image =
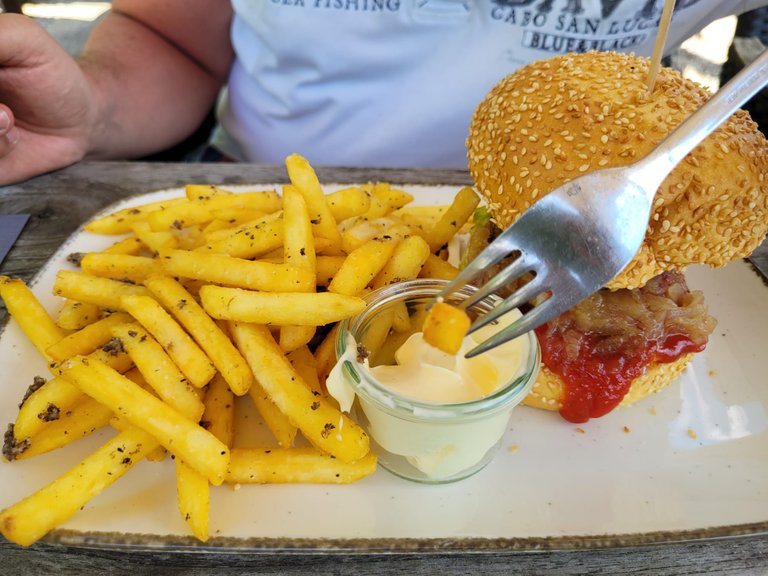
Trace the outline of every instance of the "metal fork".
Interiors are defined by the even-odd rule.
[[[466,308],[531,272],[533,278],[507,297],[494,309],[476,319],[470,327],[470,333],[494,321],[511,310],[535,299],[546,298],[509,326],[481,343],[465,355],[470,358],[530,331],[562,313],[601,288],[630,262],[642,244],[647,228],[655,195],[664,178],[704,139],[768,82],[768,49],[746,67],[638,162],[627,166],[600,170],[579,177],[561,186],[537,201],[487,247],[447,285],[435,298],[445,298],[488,268],[516,252],[517,258],[461,304]]]

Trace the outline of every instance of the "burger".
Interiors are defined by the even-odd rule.
[[[581,422],[604,415],[619,405],[629,405],[673,382],[697,352],[703,351],[716,322],[708,313],[702,292],[689,290],[682,271],[695,262],[716,267],[749,255],[768,233],[768,142],[747,113],[740,110],[686,157],[664,181],[657,193],[643,246],[623,271],[601,290],[536,330],[542,349],[542,371],[525,404],[559,412],[568,421]],[[467,140],[468,165],[479,193],[484,197],[494,228],[503,231],[538,199],[569,180],[591,171],[630,164],[641,158],[710,97],[707,90],[670,69],[661,69],[652,93],[646,87],[650,60],[620,53],[592,52],[568,54],[529,64],[497,83],[475,110]]]

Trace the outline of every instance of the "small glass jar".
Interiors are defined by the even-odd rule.
[[[419,401],[396,393],[386,387],[371,373],[370,366],[394,363],[394,351],[406,338],[397,332],[398,322],[411,321],[420,328],[427,306],[446,284],[445,280],[419,279],[395,284],[374,291],[366,296],[368,306],[362,313],[341,323],[336,342],[338,363],[331,378],[340,379],[352,401],[352,391],[356,399],[353,408],[355,418],[367,430],[381,466],[402,478],[427,483],[445,483],[465,478],[477,472],[490,462],[500,445],[514,407],[528,394],[536,378],[540,364],[540,352],[537,339],[532,332],[521,336],[523,349],[519,368],[506,383],[483,397],[459,403],[440,403]],[[487,312],[502,300],[491,295],[467,310],[470,316]],[[454,302],[468,298],[477,289],[467,286],[456,293],[449,302]]]

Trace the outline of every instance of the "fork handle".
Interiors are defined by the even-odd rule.
[[[760,56],[736,75],[715,94],[700,108],[685,120],[647,155],[637,163],[637,168],[643,168],[635,173],[644,180],[643,185],[654,194],[664,179],[690,152],[738,109],[768,83],[768,50],[763,50]]]

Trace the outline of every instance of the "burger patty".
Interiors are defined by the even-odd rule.
[[[536,330],[541,347],[542,363],[565,382],[565,396],[560,413],[568,421],[580,422],[606,414],[619,404],[627,393],[633,380],[644,373],[649,364],[674,362],[682,355],[703,350],[717,322],[708,314],[702,291],[690,291],[681,272],[667,271],[655,277],[640,289],[601,290]]]

